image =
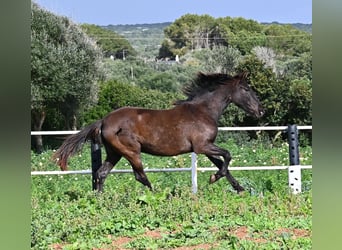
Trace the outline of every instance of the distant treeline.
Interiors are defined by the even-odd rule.
[[[138,106],[150,108],[167,108],[172,106],[172,102],[182,97],[181,90],[183,86],[194,78],[198,71],[234,74],[243,71],[249,71],[248,81],[256,91],[267,111],[265,116],[260,120],[253,119],[245,114],[236,107],[231,106],[223,115],[219,125],[224,126],[311,124],[312,120],[312,51],[311,34],[293,27],[292,25],[264,24],[242,18],[232,18],[228,17],[216,19],[207,15],[185,15],[171,23],[126,25],[113,25],[102,27],[91,24],[77,25],[67,18],[59,16],[40,8],[37,4],[32,3],[31,26],[31,102],[32,130],[62,130],[77,129],[101,117],[111,110],[123,106]],[[41,151],[43,147],[42,138],[38,136],[33,139],[35,148]]]

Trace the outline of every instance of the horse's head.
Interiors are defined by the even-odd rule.
[[[241,108],[249,114],[258,118],[262,117],[264,115],[265,111],[260,102],[256,94],[250,87],[247,82],[247,73],[243,73],[234,77],[236,80],[234,84],[234,89],[230,97],[232,102],[236,105]]]

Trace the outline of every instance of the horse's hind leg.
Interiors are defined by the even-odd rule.
[[[134,173],[135,177],[136,180],[142,183],[142,184],[146,186],[152,191],[152,187],[150,182],[147,177],[144,171],[142,163],[140,156],[137,157],[137,158],[132,161],[130,161],[133,168]]]
[[[105,161],[103,163],[101,167],[97,170],[96,175],[96,189],[98,192],[102,192],[103,190],[103,185],[108,174],[115,165],[121,158],[121,156],[120,155],[112,154],[111,155],[107,155],[107,157]]]
[[[141,183],[146,186],[152,191],[152,187],[150,182],[147,177],[147,176],[144,171],[142,162],[140,154],[136,153],[131,153],[123,156],[130,162],[130,163],[133,169],[134,175],[135,175],[135,179]]]
[[[127,159],[130,163],[133,169],[134,175],[135,175],[135,179],[152,190],[152,187],[143,169],[143,165],[141,159],[141,146],[137,139],[132,132],[124,129],[120,129],[116,132],[115,137],[111,138],[111,144],[120,155]]]

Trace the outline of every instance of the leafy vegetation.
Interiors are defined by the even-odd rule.
[[[100,64],[102,57],[102,53],[95,45],[92,40],[85,35],[78,26],[65,17],[57,16],[40,8],[34,3],[32,3],[31,20],[31,109],[32,125],[33,129],[39,131],[42,129],[46,116],[56,113],[65,120],[64,126],[68,129],[76,129],[77,116],[88,107],[96,103],[98,83],[97,81],[101,78],[101,71]],[[38,151],[42,151],[42,139],[37,135],[36,146]]]
[[[42,121],[46,117],[44,124],[37,122],[32,126],[35,131],[40,127],[47,130],[69,129],[84,126],[87,122],[103,115],[120,105],[124,106],[133,105],[158,108],[168,107],[178,97],[183,86],[194,78],[198,71],[234,74],[245,70],[249,72],[249,81],[256,91],[266,109],[266,115],[261,119],[257,120],[250,117],[234,106],[230,106],[223,115],[220,121],[220,126],[280,125],[293,124],[312,124],[312,55],[311,34],[293,27],[292,25],[264,24],[242,18],[225,17],[216,19],[208,15],[198,15],[188,14],[179,18],[172,23],[110,26],[103,27],[87,24],[81,25],[88,35],[96,39],[104,57],[119,51],[128,50],[126,60],[103,58],[100,64],[103,78],[96,81],[70,76],[60,79],[65,73],[78,71],[70,71],[70,61],[74,62],[72,58],[58,55],[53,59],[60,64],[45,62],[46,58],[32,61],[32,82],[37,84],[32,84],[33,104],[44,105],[43,112],[36,112],[36,108],[32,108],[33,121]],[[60,25],[48,20],[68,20],[40,11],[44,23],[49,23],[51,31],[58,30]],[[39,52],[42,56],[47,48],[37,45],[33,38],[33,58],[38,58]],[[91,57],[87,57],[86,66],[75,64],[94,77]],[[32,36],[42,29],[33,19]],[[57,103],[48,101],[57,96],[63,102]],[[60,89],[69,94],[67,99],[58,93]],[[49,39],[58,45],[59,35]],[[36,67],[36,62],[42,62],[47,68]],[[149,43],[154,49],[146,49]],[[156,48],[160,49],[160,53],[156,56]],[[178,61],[170,60],[178,55]],[[46,97],[40,96],[44,89]],[[63,64],[65,57],[69,62]],[[35,100],[44,100],[41,104]],[[166,103],[155,101],[156,98]],[[81,37],[87,37],[83,32]],[[272,132],[269,136],[275,136]],[[145,96],[150,93],[151,97]],[[40,88],[40,84],[45,88]],[[81,90],[81,86],[86,88]]]
[[[111,30],[125,37],[135,49],[137,52],[139,57],[144,58],[153,59],[159,56],[159,50],[162,44],[165,37],[164,33],[164,29],[171,25],[171,22],[163,22],[165,23],[141,24],[133,24],[135,25],[127,24],[113,25],[101,26],[102,28]],[[312,33],[312,24],[293,23],[295,24],[288,24],[299,30],[304,31],[308,33]],[[262,23],[262,25],[285,25],[281,23],[274,22],[272,23]]]
[[[137,52],[139,57],[149,60],[154,60],[158,55],[160,46],[164,38],[163,29],[171,24],[169,21],[164,23],[142,24],[137,24],[133,25],[129,24],[115,25],[102,26],[102,28],[110,30],[115,32],[126,38]]]
[[[220,126],[312,124],[312,62],[311,25],[294,25],[261,24],[253,20],[227,17],[216,19],[208,15],[185,15],[171,23],[131,25],[112,25],[101,27],[89,24],[75,25],[65,17],[57,16],[40,8],[33,2],[31,22],[31,109],[33,130],[75,129],[103,116],[113,109],[126,105],[160,109],[170,107],[173,101],[181,98],[180,89],[195,76],[197,71],[226,73],[233,74],[245,70],[249,71],[249,81],[258,93],[268,113],[260,120],[253,119],[234,106],[230,106],[220,120]],[[224,179],[213,185],[208,184],[209,173],[198,173],[199,192],[192,195],[190,173],[148,173],[155,191],[151,192],[135,181],[132,174],[114,174],[107,178],[105,192],[100,195],[92,193],[90,175],[32,176],[32,194],[31,249],[110,249],[114,248],[141,249],[170,249],[182,246],[197,248],[228,249],[311,249],[312,207],[312,170],[302,170],[302,194],[296,195],[289,194],[286,171],[233,171],[234,175],[247,190],[244,195],[237,195]],[[225,134],[220,133],[217,142],[232,152],[231,166],[288,165],[288,146],[278,134],[271,139],[265,134],[234,133]],[[163,158],[143,155],[144,169],[164,167],[182,168],[190,165],[189,155]],[[56,165],[50,159],[54,147],[49,143],[45,148],[53,148],[42,152],[42,141],[37,141],[39,155],[32,151],[31,158],[31,170],[56,170]],[[88,144],[80,155],[71,158],[70,169],[90,169],[90,150]],[[312,164],[312,150],[309,143],[302,143],[300,158],[301,164]],[[130,168],[127,161],[123,160],[117,165],[118,170]],[[199,166],[210,166],[207,158],[199,156]],[[308,142],[303,137],[301,132],[301,141]],[[113,54],[116,60],[108,59]],[[174,61],[177,54],[180,61]]]
[[[174,93],[163,93],[157,90],[145,89],[118,82],[119,81],[112,80],[102,84],[100,89],[98,105],[95,106],[86,113],[84,115],[84,123],[87,124],[96,120],[100,119],[107,114],[113,110],[127,105],[130,106],[143,107],[155,109],[163,109],[170,108],[174,100],[181,98],[181,95]]]
[[[130,43],[123,37],[114,32],[107,29],[104,29],[99,26],[87,24],[82,24],[81,26],[84,31],[89,36],[96,41],[97,45],[101,47],[105,57],[109,57],[112,56],[117,59],[124,59],[127,57],[136,55],[136,51],[132,47]]]
[[[262,118],[261,123],[270,125],[285,124],[312,124],[312,88],[311,81],[304,76],[301,78],[292,79],[287,75],[277,77],[274,73],[271,68],[267,68],[255,55],[251,55],[244,60],[237,68],[242,71],[245,70],[250,72],[249,80],[251,84],[258,92],[259,97],[267,111],[265,116]],[[249,124],[253,124],[257,125],[258,121],[252,120],[249,116],[244,116],[242,122],[235,122],[242,125]]]
[[[185,82],[189,82],[195,75],[197,73],[198,69],[194,67],[184,67],[179,64],[150,63],[146,63],[140,60],[129,60],[125,61],[117,60],[114,61],[110,60],[104,60],[104,68],[106,75],[108,81],[115,80],[119,81],[122,83],[127,83],[134,87],[134,85],[145,88],[158,90],[162,92],[179,93],[181,88]]]
[[[104,194],[96,195],[91,190],[91,180],[89,175],[32,176],[32,196],[31,249],[121,249],[170,249],[182,246],[191,246],[195,249],[207,248],[214,249],[311,249],[312,209],[312,170],[302,170],[302,193],[297,195],[290,194],[287,185],[287,172],[282,170],[272,171],[234,171],[233,174],[247,190],[244,195],[237,195],[224,178],[213,185],[208,184],[209,172],[198,173],[199,190],[196,195],[192,194],[190,173],[147,173],[156,191],[151,192],[135,180],[132,174],[112,174],[107,178]],[[232,166],[269,165],[288,165],[288,147],[285,143],[271,144],[256,140],[240,142],[231,138],[219,144],[231,150],[233,158]],[[190,167],[190,155],[163,158],[143,155],[144,169],[166,167]],[[39,154],[32,153],[32,170],[55,170],[56,166],[50,159],[52,150]],[[70,169],[88,169],[90,162],[90,150],[88,144],[80,155],[71,158]],[[304,147],[300,149],[301,164],[312,164],[312,151],[310,147]],[[208,167],[210,162],[204,157],[199,157],[199,166]],[[127,161],[123,160],[118,163],[117,169],[126,169],[130,167]]]
[[[239,50],[244,55],[249,54],[253,48],[259,46],[273,48],[276,52],[291,55],[297,55],[309,51],[311,47],[311,34],[305,32],[293,27],[292,25],[262,24],[250,19],[225,17],[216,19],[208,15],[202,15],[186,14],[178,19],[169,26],[164,29],[165,37],[160,53],[160,57],[173,57],[176,55],[182,56],[191,51],[206,48],[213,48],[217,46],[230,46]]]

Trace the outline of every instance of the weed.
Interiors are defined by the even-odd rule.
[[[208,184],[209,172],[198,173],[199,189],[197,195],[191,194],[191,173],[147,173],[156,191],[152,192],[134,180],[133,174],[114,174],[107,177],[104,194],[99,195],[91,191],[91,175],[32,176],[31,189],[32,194],[31,203],[32,212],[31,229],[31,249],[56,249],[61,246],[65,249],[113,249],[114,239],[121,237],[129,237],[130,241],[122,247],[134,249],[168,249],[183,246],[201,246],[205,244],[213,249],[311,249],[312,207],[312,170],[302,170],[303,193],[296,195],[290,194],[287,182],[287,172],[282,170],[272,171],[234,171],[234,175],[247,190],[244,195],[237,195],[224,178],[213,185]],[[234,160],[231,165],[236,166],[283,164],[288,165],[287,145],[279,143],[278,147],[250,142],[246,145],[242,144],[236,145],[228,141],[220,145],[230,150]],[[143,155],[145,167],[157,168],[166,167],[187,167],[191,164],[189,155],[183,155],[173,158],[166,158]],[[51,149],[38,156],[32,152],[31,159],[32,170],[57,170],[56,166],[50,159],[52,153]],[[90,169],[90,154],[87,146],[82,153],[71,160],[69,169]],[[301,148],[301,164],[311,164],[312,154],[311,147]],[[209,166],[210,162],[205,157],[199,156],[199,166]],[[150,237],[145,233],[150,230],[158,230],[160,237]],[[128,168],[128,161],[122,160],[116,168]],[[299,236],[295,232],[308,232]],[[244,235],[237,233],[243,229]]]

